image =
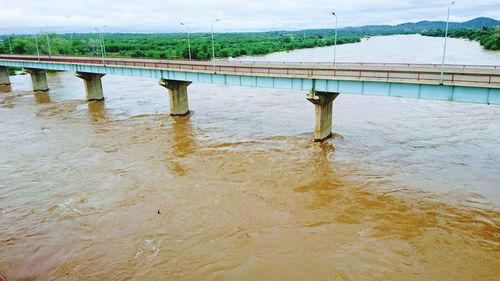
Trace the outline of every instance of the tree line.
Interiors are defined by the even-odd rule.
[[[281,51],[288,51],[296,49],[329,46],[334,45],[334,30],[330,29],[320,30],[259,32],[251,33],[215,33],[214,49],[216,58],[223,58],[244,56],[261,55]],[[11,52],[15,54],[37,54],[37,44],[39,54],[48,55],[50,44],[50,55],[100,56],[102,51],[100,34],[91,33],[83,34],[50,34],[4,36],[0,38],[0,53],[7,54]],[[107,56],[160,58],[169,59],[189,59],[189,54],[186,33],[145,34],[109,33],[103,36]],[[476,29],[449,29],[449,37],[464,38],[478,41],[484,48],[492,50],[500,50],[500,28],[492,28],[485,27]],[[212,55],[211,38],[211,33],[190,33],[191,55],[193,59],[204,60],[211,59]],[[380,30],[371,32],[355,33],[347,29],[340,29],[337,44],[360,42],[360,37],[378,35]],[[424,36],[444,36],[444,29],[431,29],[419,32]],[[393,34],[388,29],[386,34]]]
[[[465,38],[471,40],[478,41],[485,49],[492,50],[500,50],[500,28],[493,28],[483,27],[476,29],[453,29],[448,31],[448,36],[454,38]],[[426,31],[420,33],[425,36],[441,37],[445,37],[445,30],[441,29],[434,29]]]
[[[310,31],[300,32],[290,32],[280,31],[278,32],[246,33],[221,33],[215,34],[214,50],[217,58],[237,57],[247,55],[262,55],[274,52],[334,45],[334,34],[330,31],[314,32]],[[50,55],[101,56],[101,40],[99,34],[48,34],[5,36],[0,44],[0,53],[9,54],[11,47],[14,54],[37,54],[37,44],[39,54],[48,55],[50,46]],[[173,59],[189,59],[187,35],[182,33],[164,34],[139,34],[112,33],[104,35],[106,56],[139,57]],[[191,55],[193,59],[206,60],[212,58],[211,33],[194,33],[190,35]],[[341,44],[359,42],[361,37],[352,35],[337,37],[337,44]]]

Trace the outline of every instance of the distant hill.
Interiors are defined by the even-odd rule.
[[[500,26],[500,21],[491,18],[483,17],[479,17],[462,23],[459,23],[457,27],[453,27],[456,28],[479,28],[484,26],[487,27],[496,27]]]
[[[394,25],[369,25],[357,27],[348,27],[342,28],[338,31],[340,35],[347,35],[370,36],[380,35],[401,34],[412,34],[425,32],[434,29],[445,29],[446,21],[419,21],[421,22],[411,23],[411,22]],[[484,27],[483,26],[492,28],[496,27],[500,27],[500,21],[491,18],[483,17],[480,17],[464,22],[449,22],[449,29],[458,29],[463,28],[467,29]],[[300,31],[302,32],[314,34],[332,34],[333,30],[331,29],[317,29],[311,30]]]
[[[421,21],[414,23],[404,23],[396,25],[373,25],[357,27],[347,27],[342,29],[342,34],[357,34],[361,35],[363,34],[376,35],[400,33],[418,33],[433,29],[445,29],[446,21]],[[466,28],[493,27],[500,26],[500,21],[491,18],[479,17],[465,22],[449,22],[449,28],[452,29]]]

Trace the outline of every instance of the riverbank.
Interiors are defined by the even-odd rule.
[[[480,43],[485,49],[490,50],[500,50],[500,28],[481,28],[477,29],[453,29],[448,31],[448,36],[452,38],[464,38],[476,41]],[[425,36],[438,37],[445,37],[445,31],[441,29],[434,29],[427,31],[419,33]]]

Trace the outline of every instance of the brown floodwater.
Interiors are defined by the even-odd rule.
[[[32,93],[28,75],[11,76],[12,86],[0,89],[0,272],[10,280],[497,280],[500,275],[500,106],[493,106],[370,96],[340,95],[334,103],[334,138],[322,144],[312,142],[314,108],[305,98],[304,92],[197,84],[189,86],[191,115],[187,117],[169,117],[167,92],[153,79],[105,76],[103,82],[106,101],[84,102],[83,83],[70,72],[49,73],[49,93]]]

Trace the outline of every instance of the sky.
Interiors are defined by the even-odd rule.
[[[331,12],[337,13],[339,27],[386,24],[394,24],[427,20],[445,20],[449,1],[436,0],[432,1],[422,0],[247,0],[243,1],[233,0],[25,0],[0,0],[0,34],[23,34],[41,32],[67,33],[72,32],[96,32],[96,28],[106,26],[105,32],[184,32],[186,28],[179,23],[184,22],[194,32],[210,31],[211,20],[221,19],[213,25],[216,32],[281,30],[295,30],[319,28],[334,28],[335,22]],[[466,21],[480,16],[498,18],[500,14],[500,0],[457,0],[451,10],[450,21]]]

